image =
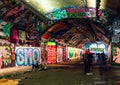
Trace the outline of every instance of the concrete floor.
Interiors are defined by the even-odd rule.
[[[67,67],[67,66],[64,67],[60,66],[52,68],[48,68],[47,70],[43,71],[38,71],[27,73],[22,76],[25,78],[20,81],[22,82],[19,82],[19,85],[120,85],[120,69],[118,68],[112,68],[109,66],[104,70],[103,74],[100,74],[99,67],[98,65],[93,65],[93,67],[92,71],[93,75],[84,75],[83,68],[83,64],[77,63],[78,64],[71,65]]]
[[[18,67],[12,68],[10,69],[17,69],[12,71],[11,73],[15,72],[13,71],[20,72],[18,71],[22,72],[22,74],[17,76],[10,77],[6,80],[7,79],[2,79],[2,84],[0,81],[0,85],[3,84],[1,85],[6,85],[6,83],[8,83],[9,80],[9,84],[12,85],[120,85],[120,68],[114,68],[110,66],[107,67],[106,70],[104,70],[103,74],[100,74],[99,67],[98,65],[93,65],[92,71],[93,75],[85,75],[83,69],[83,63],[82,63],[78,61],[76,62],[75,60],[74,62],[70,61],[66,63],[64,63],[64,62],[56,64],[52,64],[48,65],[48,69],[46,70],[38,71],[38,70],[34,72],[26,71],[31,69],[31,67],[24,68],[26,67],[20,67],[18,70]],[[11,84],[10,84],[10,80],[13,83]],[[3,82],[4,80],[5,82]],[[5,72],[5,69],[4,70]],[[8,69],[7,70],[8,72]],[[17,81],[17,84],[16,83]]]

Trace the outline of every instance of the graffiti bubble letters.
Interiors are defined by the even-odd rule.
[[[20,48],[22,47],[17,47],[16,50],[16,64],[19,66],[31,66],[32,64],[36,64],[36,61],[40,61],[40,49],[38,48],[33,48],[27,47],[29,48],[22,48],[24,47]]]

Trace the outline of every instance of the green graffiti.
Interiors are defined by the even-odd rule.
[[[74,53],[73,52],[71,49],[69,52],[69,58],[72,58]]]
[[[84,12],[80,12],[82,13],[68,13],[68,17],[71,18],[75,18],[86,17],[86,13]]]

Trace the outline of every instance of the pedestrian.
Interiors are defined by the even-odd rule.
[[[83,58],[84,66],[84,74],[88,73],[87,72],[87,57],[88,55],[86,50],[83,54]]]
[[[32,71],[35,71],[37,68],[39,71],[40,66],[39,68],[39,59],[38,61],[36,57],[35,59],[35,63],[32,63]]]
[[[47,50],[44,50],[44,54],[43,61],[43,67],[46,71],[47,67],[47,63],[48,55]]]
[[[41,60],[40,69],[42,70],[46,70],[47,68],[47,61],[48,55],[47,50],[43,50],[41,54]]]
[[[89,53],[87,57],[87,71],[86,75],[91,75],[94,74],[90,71],[92,71],[92,66],[93,58],[93,54],[91,53]]]
[[[98,54],[99,60],[99,66],[100,64],[99,69],[100,67],[99,71],[100,75],[104,75],[103,74],[106,68],[106,64],[107,58],[104,52],[100,54]]]
[[[84,74],[88,73],[87,72],[87,56],[88,56],[86,51],[83,55],[84,68]]]
[[[89,49],[87,49],[84,55],[84,59],[83,57],[84,61],[84,73],[87,75],[92,75],[91,71],[92,67],[93,56]]]

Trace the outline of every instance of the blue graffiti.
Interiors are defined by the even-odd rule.
[[[36,48],[19,48],[17,49],[16,50],[16,64],[19,66],[31,66],[32,64],[36,64],[36,61],[40,61],[40,50]]]

